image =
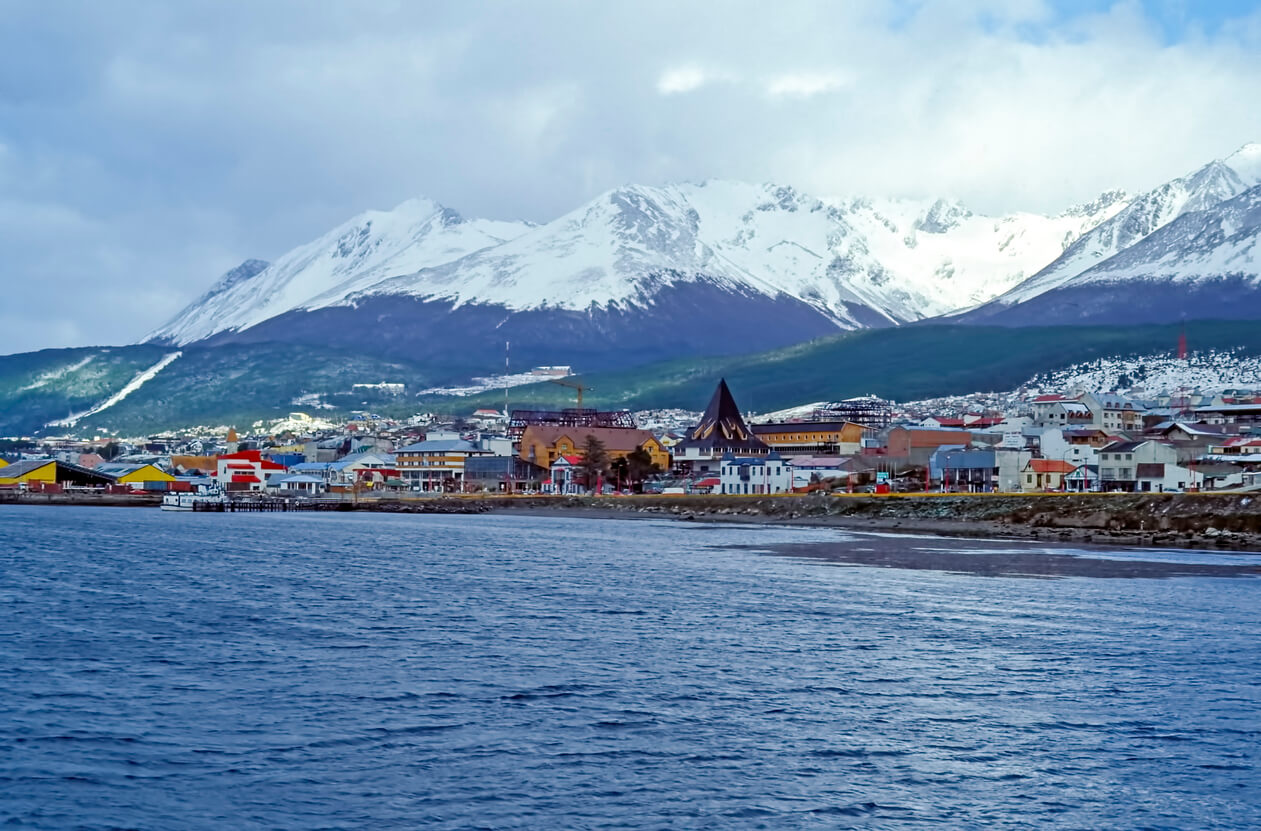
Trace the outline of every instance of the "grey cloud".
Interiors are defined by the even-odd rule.
[[[678,4],[189,2],[176,4],[120,1],[108,3],[0,3],[0,234],[1,327],[13,336],[0,350],[133,340],[163,321],[222,272],[249,256],[272,258],[362,210],[424,194],[469,214],[545,221],[618,184],[718,177],[788,182],[818,194],[956,195],[981,210],[1057,210],[1112,186],[1146,188],[1261,137],[1261,113],[1247,104],[1261,93],[1258,15],[1209,38],[1169,45],[1131,8],[1058,21],[1044,3],[869,4],[807,3]],[[704,80],[663,95],[662,77],[692,67]]]

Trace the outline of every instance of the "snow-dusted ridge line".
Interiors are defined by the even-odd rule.
[[[894,324],[972,307],[1007,290],[1060,255],[1066,246],[1128,203],[1116,192],[1052,217],[1027,214],[985,218],[947,200],[818,199],[789,187],[712,180],[655,187],[627,186],[613,190],[544,225],[470,220],[428,200],[412,200],[392,210],[363,213],[307,245],[294,249],[257,274],[240,279],[238,268],[147,340],[179,345],[249,328],[286,312],[357,306],[376,297],[409,297],[425,302],[504,307],[507,311],[604,309],[620,311],[649,308],[665,288],[703,282],[736,294],[795,299],[814,309],[840,329],[858,328],[877,320]]]
[[[1179,219],[1190,214],[1211,210],[1261,184],[1261,143],[1250,143],[1223,159],[1215,160],[1195,171],[1166,183],[1133,199],[1123,208],[1068,246],[1062,255],[1030,278],[994,299],[995,307],[1016,305],[1060,288],[1094,281],[1095,275],[1119,272],[1117,257],[1125,261],[1124,252],[1133,249]],[[1185,272],[1194,279],[1201,273],[1191,268]]]
[[[155,377],[163,370],[182,355],[182,351],[177,351],[166,355],[153,365],[137,374],[122,388],[104,401],[87,410],[56,421],[49,422],[46,426],[53,427],[74,427],[83,419],[99,413],[116,405],[125,399]]]

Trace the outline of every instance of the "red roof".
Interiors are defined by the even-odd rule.
[[[287,469],[284,465],[268,461],[261,461],[260,466],[262,470],[283,471]]]
[[[1044,403],[1070,400],[1061,394],[1047,394],[1038,396],[1033,399],[1033,403]]]
[[[712,477],[699,480],[695,483],[695,487],[712,487],[720,485],[721,481],[719,478]]]
[[[257,476],[252,475],[234,474],[231,478],[232,483],[257,483],[260,481]]]
[[[583,457],[579,455],[561,455],[556,462],[563,461],[570,465],[580,465],[583,461]]]
[[[261,461],[261,451],[257,450],[248,450],[235,453],[219,455],[219,459],[238,460],[257,462]]]
[[[230,463],[224,466],[225,468],[231,470],[254,470],[254,465],[247,463],[236,463],[234,464]]]
[[[1063,474],[1072,472],[1077,466],[1069,462],[1056,459],[1033,459],[1030,460],[1028,469],[1035,473],[1058,473]]]

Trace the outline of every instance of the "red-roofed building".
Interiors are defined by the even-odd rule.
[[[579,455],[562,455],[553,462],[550,469],[551,475],[550,492],[562,494],[575,494],[584,492],[586,488],[581,469],[583,457]],[[548,491],[548,483],[544,483],[544,489]]]
[[[1076,469],[1077,465],[1070,462],[1058,459],[1031,459],[1026,465],[1022,473],[1022,490],[1027,491],[1056,491],[1064,489],[1065,477]]]
[[[248,450],[219,456],[217,462],[217,468],[214,478],[226,491],[262,491],[265,487],[268,475],[286,472],[286,466],[262,458],[261,450]]]

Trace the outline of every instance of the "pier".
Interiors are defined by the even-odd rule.
[[[254,499],[233,499],[220,502],[193,502],[194,512],[279,512],[302,511],[350,511],[355,509],[354,503],[338,500]]]

